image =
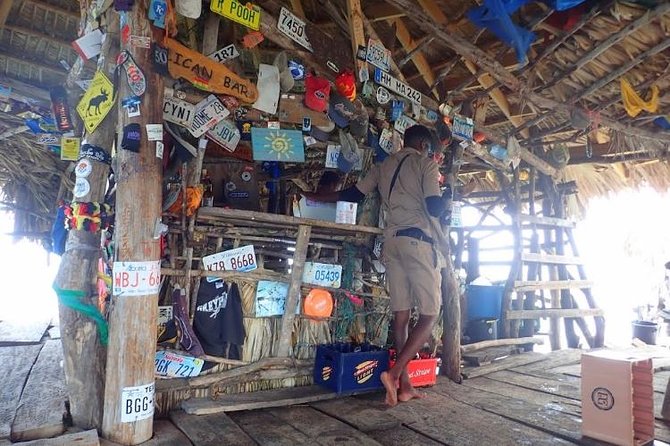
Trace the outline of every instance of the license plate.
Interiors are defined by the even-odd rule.
[[[164,98],[163,109],[163,119],[170,122],[189,128],[191,125],[195,110],[194,105],[174,97],[168,96]]]
[[[313,49],[307,37],[306,32],[305,22],[296,16],[286,8],[282,7],[280,13],[277,26],[279,30],[294,41],[310,51],[310,53]]]
[[[208,57],[220,63],[223,63],[229,60],[231,60],[239,56],[240,54],[234,44],[231,44],[209,55]]]
[[[195,112],[189,132],[195,137],[200,137],[211,128],[228,116],[230,112],[214,95],[210,95],[195,106]]]
[[[253,245],[247,245],[245,246],[233,249],[210,255],[202,258],[204,268],[208,271],[234,271],[247,272],[257,269],[257,264]]]
[[[214,141],[225,149],[231,152],[234,152],[239,142],[241,137],[239,129],[231,122],[227,120],[222,120],[207,132],[206,136]]]
[[[61,135],[59,134],[50,134],[47,133],[43,134],[38,134],[37,137],[37,144],[54,145],[60,145],[61,139]]]
[[[261,12],[259,6],[246,2],[241,2],[230,0],[212,0],[210,4],[210,9],[214,12],[254,30],[258,31],[260,27],[260,18]]]
[[[391,52],[387,49],[384,46],[380,41],[373,39],[369,39],[368,42],[366,57],[366,61],[375,66],[385,71],[390,71]]]
[[[184,378],[198,376],[204,363],[204,360],[172,353],[160,350],[155,353],[155,374],[158,376]]]
[[[474,123],[472,118],[461,116],[463,115],[455,115],[453,121],[453,126],[452,130],[453,136],[460,139],[469,141],[473,139],[474,127]]]
[[[306,262],[303,277],[303,282],[314,285],[335,288],[339,288],[341,284],[342,266],[340,265],[317,263],[318,262]]]
[[[405,115],[401,115],[394,123],[394,129],[398,131],[399,133],[404,135],[406,129],[416,124],[416,123],[417,122],[410,118]]]
[[[329,144],[327,147],[325,166],[327,168],[331,168],[335,169],[338,165],[338,159],[340,155],[341,151],[341,146],[337,145]],[[365,154],[364,149],[357,149],[358,159],[356,163],[353,167],[353,171],[359,171],[363,169],[363,161]]]
[[[376,68],[374,78],[375,82],[404,97],[420,105],[421,104],[422,96],[420,92],[396,78],[387,73],[380,68]]]

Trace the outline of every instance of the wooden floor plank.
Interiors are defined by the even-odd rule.
[[[579,349],[566,349],[556,351],[546,354],[545,359],[542,361],[521,365],[512,369],[515,371],[524,372],[545,371],[562,366],[580,363],[583,351]]]
[[[485,375],[496,371],[508,369],[539,362],[546,360],[546,355],[535,352],[528,352],[523,354],[515,355],[495,361],[490,364],[479,367],[464,367],[462,370],[462,374],[467,378],[472,378]]]
[[[530,375],[509,371],[502,371],[487,375],[487,378],[501,382],[515,385],[524,388],[539,391],[572,399],[581,400],[580,380],[578,378],[557,374],[541,376]]]
[[[57,437],[34,440],[25,442],[13,443],[13,445],[24,446],[99,446],[100,444],[97,432],[94,428],[86,431],[62,435]]]
[[[47,320],[24,322],[6,320],[4,321],[0,321],[0,345],[31,344],[41,343],[40,342],[50,324],[50,319],[45,319]]]
[[[3,378],[3,381],[0,393],[0,438],[9,438],[11,431],[11,425],[14,419],[22,391],[27,380],[30,371],[33,366],[42,347],[41,345],[28,345],[24,346],[8,346],[0,347],[0,374]]]
[[[213,446],[228,445],[251,446],[256,444],[239,426],[224,413],[198,416],[194,415],[189,415],[180,410],[170,412],[170,419],[175,425],[180,430],[185,434],[194,446]]]
[[[182,402],[181,407],[187,414],[203,415],[215,413],[257,409],[288,406],[298,404],[302,404],[317,401],[336,398],[338,394],[319,386],[308,386],[244,393],[220,395],[215,401],[209,398],[193,398]]]
[[[313,440],[308,436],[297,429],[281,420],[270,413],[266,410],[256,410],[254,411],[236,412],[229,415],[248,435],[260,445],[265,446],[280,446],[309,445],[313,444]]]
[[[338,420],[320,412],[310,407],[298,406],[279,409],[269,409],[270,413],[284,422],[292,426],[312,439],[313,443],[325,446],[334,446],[346,444],[354,444],[358,446],[379,446],[380,443],[363,433],[348,425]]]
[[[153,431],[153,435],[151,439],[140,444],[143,446],[190,446],[192,444],[186,435],[176,427],[173,423],[168,420],[163,419],[154,420]],[[117,443],[101,438],[100,441],[100,446],[122,446]]]
[[[435,441],[405,426],[398,426],[389,430],[377,430],[366,432],[369,436],[385,446],[406,446],[410,445],[431,446],[438,446],[446,444]]]
[[[64,372],[62,367],[63,357],[62,346],[60,340],[46,340],[30,373],[20,400],[11,430],[11,440],[16,441],[31,440],[59,435],[64,432],[63,416],[65,412],[65,401],[68,399]]]
[[[400,421],[388,413],[383,403],[383,394],[379,392],[377,401],[372,400],[364,401],[351,397],[319,402],[309,405],[324,413],[347,423],[364,432],[384,430],[394,428],[400,425]]]

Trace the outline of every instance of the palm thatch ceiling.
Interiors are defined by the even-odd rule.
[[[655,125],[653,119],[665,115],[670,104],[670,2],[649,0],[632,3],[612,1],[586,1],[570,14],[558,13],[547,3],[537,1],[526,3],[511,16],[515,24],[536,34],[523,63],[519,63],[515,51],[486,29],[477,28],[465,14],[482,3],[476,0],[283,0],[259,0],[254,2],[276,21],[281,6],[285,6],[336,42],[348,47],[351,62],[355,59],[352,48],[374,36],[392,52],[393,74],[423,93],[426,103],[435,107],[445,102],[474,117],[477,127],[493,141],[503,141],[511,134],[518,138],[523,148],[541,155],[560,143],[570,148],[570,164],[604,165],[623,161],[634,164],[656,162],[667,164],[670,133]],[[34,144],[35,136],[21,124],[27,113],[49,113],[48,87],[64,84],[69,69],[78,59],[70,44],[80,33],[80,3],[73,0],[3,0],[0,6],[0,85],[11,88],[10,96],[0,94],[0,184],[8,194],[17,189],[11,185],[34,183],[34,192],[53,204],[66,165],[47,153],[54,178],[45,181],[44,166],[32,170],[27,166],[40,162],[33,153],[46,150]],[[620,79],[626,79],[643,99],[652,85],[660,89],[659,109],[630,117],[623,106]],[[179,20],[180,34],[199,40],[205,19],[209,12],[209,1],[203,3],[203,15],[196,21]],[[240,26],[221,18],[219,47],[244,34]],[[489,168],[485,154],[469,153],[464,176]],[[269,34],[261,47],[275,50],[283,40]],[[7,159],[21,156],[21,173],[10,170],[16,167]],[[39,181],[27,177],[42,176]],[[39,212],[51,211],[41,206]]]

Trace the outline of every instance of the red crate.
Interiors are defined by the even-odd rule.
[[[411,384],[415,387],[430,386],[436,384],[437,370],[437,358],[429,358],[427,359],[419,359],[411,360],[408,364],[408,372]],[[390,361],[389,368],[394,365],[395,361]]]

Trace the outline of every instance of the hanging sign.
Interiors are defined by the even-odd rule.
[[[53,145],[61,145],[61,135],[59,134],[46,133],[42,133],[37,135],[36,144]]]
[[[282,129],[276,130],[264,128],[253,127],[251,130],[252,140],[253,161],[305,162],[304,145],[301,130],[292,130]]]
[[[161,281],[160,265],[160,261],[141,261],[137,262],[114,262],[113,267],[113,295],[117,297],[143,296],[158,293]]]
[[[173,353],[162,350],[155,353],[155,374],[158,376],[184,378],[198,376],[204,363],[204,360],[200,359]]]
[[[241,137],[239,129],[230,121],[226,120],[222,120],[206,133],[206,136],[230,152],[234,152],[239,142]]]
[[[78,160],[80,145],[80,138],[68,137],[63,137],[60,142],[61,150],[60,156],[61,160],[74,161]]]
[[[311,52],[313,51],[312,45],[310,43],[307,36],[305,22],[284,7],[281,7],[277,28],[291,39]]]
[[[230,114],[229,110],[219,101],[217,97],[213,95],[210,95],[195,106],[195,113],[189,131],[195,137],[199,137],[225,118]]]
[[[91,173],[93,168],[92,164],[90,160],[86,158],[81,158],[75,166],[75,174],[77,178],[84,178],[88,177]]]
[[[335,288],[341,287],[342,265],[327,264],[315,262],[305,262],[302,282],[314,285]]]
[[[73,192],[73,196],[76,198],[81,198],[87,195],[90,191],[90,184],[88,180],[83,177],[77,177],[75,181]]]
[[[259,7],[251,3],[231,0],[211,0],[210,6],[210,10],[240,24],[257,31],[260,29],[260,19],[261,11]]]
[[[238,57],[240,54],[234,44],[231,44],[222,48],[214,53],[210,54],[208,57],[220,63],[223,63]]]
[[[113,91],[113,84],[102,71],[97,71],[89,87],[82,97],[77,107],[77,111],[84,123],[86,129],[90,134],[94,131],[104,119],[113,106],[114,100],[112,95]]]
[[[121,423],[128,423],[149,418],[153,416],[154,412],[154,403],[155,383],[123,388],[121,394]]]
[[[70,107],[67,98],[67,93],[64,87],[60,86],[56,86],[49,89],[53,116],[54,116],[58,130],[63,133],[75,130],[75,128],[70,115]]]
[[[257,265],[255,253],[253,245],[248,245],[229,250],[203,257],[202,261],[204,268],[208,271],[232,271],[247,272],[257,269]]]
[[[368,42],[367,50],[365,60],[371,64],[387,72],[390,71],[391,65],[391,54],[390,50],[386,49],[382,43],[378,40],[370,38]]]
[[[474,129],[474,122],[471,118],[460,115],[454,115],[453,122],[452,133],[454,137],[458,138],[458,139],[471,141],[473,139]]]
[[[163,119],[166,121],[172,122],[184,127],[190,128],[192,123],[195,110],[195,108],[193,104],[187,102],[172,96],[164,96],[163,109]]]
[[[387,73],[379,68],[375,68],[374,78],[375,82],[404,97],[420,105],[421,104],[422,96],[420,92],[403,82]]]
[[[239,76],[222,64],[182,45],[174,39],[165,39],[169,51],[168,68],[170,75],[174,78],[184,78],[200,89],[214,93],[224,94],[236,97],[251,104],[258,99],[258,91],[255,85],[249,81]]]
[[[401,115],[394,121],[394,129],[398,131],[399,133],[404,135],[406,129],[412,126],[417,124],[417,122],[405,115]]]

